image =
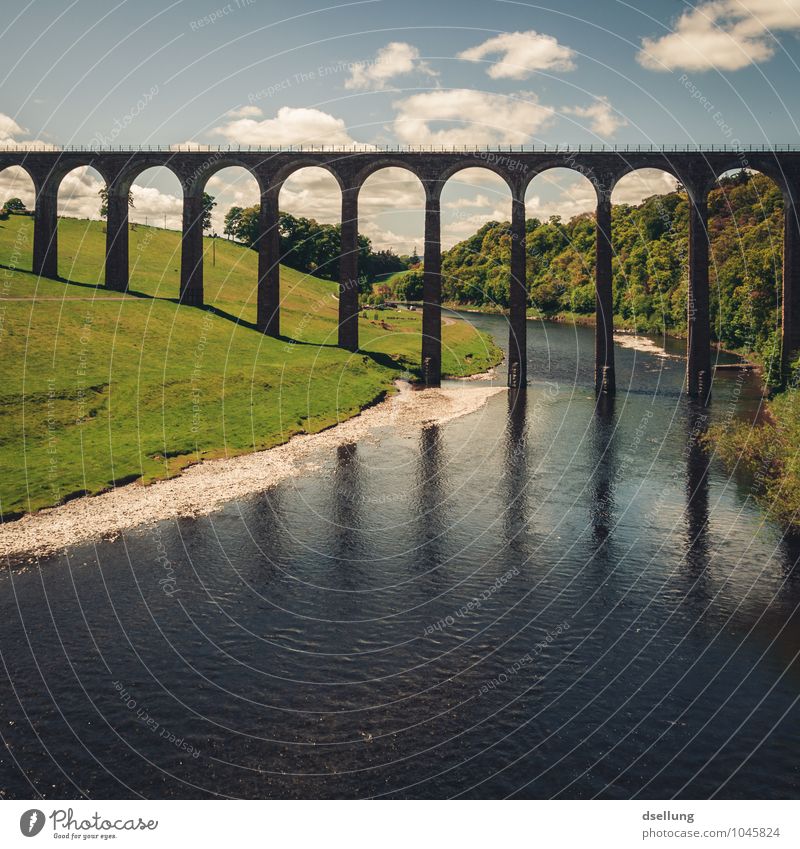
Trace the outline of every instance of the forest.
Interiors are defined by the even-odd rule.
[[[713,337],[727,348],[755,352],[766,361],[776,354],[780,323],[780,292],[783,227],[783,200],[777,185],[762,175],[744,172],[721,179],[719,187],[710,193],[709,203],[711,318]],[[688,200],[681,188],[673,193],[653,196],[636,205],[615,205],[612,209],[614,310],[618,325],[646,333],[681,335],[686,333],[688,236]],[[530,218],[526,223],[527,278],[531,311],[551,318],[569,314],[588,317],[594,315],[594,216],[586,213],[565,221],[555,216],[546,221]],[[457,304],[504,308],[508,306],[511,236],[508,222],[489,222],[470,238],[454,246],[442,256],[443,300]]]

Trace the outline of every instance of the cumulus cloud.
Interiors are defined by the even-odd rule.
[[[14,119],[0,112],[0,143],[15,142],[19,136],[24,135],[25,131],[20,127]]]
[[[471,147],[496,144],[518,144],[529,142],[534,135],[552,124],[555,110],[540,103],[533,93],[521,93],[514,97],[468,89],[432,91],[413,95],[395,103],[396,115],[393,126],[395,134],[403,142],[410,144],[435,145],[467,145]],[[430,125],[434,123],[451,125],[441,129],[435,129]]]
[[[53,144],[34,139],[19,138],[30,135],[28,131],[20,126],[15,120],[6,114],[0,113],[0,145],[11,145],[22,148],[27,148],[40,150],[43,149],[51,150],[56,149]]]
[[[618,114],[606,96],[596,97],[591,105],[580,107],[566,107],[562,109],[562,113],[589,119],[589,125],[592,131],[603,136],[611,136],[621,127],[627,125],[627,120]]]
[[[375,58],[369,62],[357,63],[353,66],[350,77],[345,81],[345,89],[364,89],[381,90],[387,88],[393,78],[415,72],[434,78],[437,74],[421,58],[417,48],[405,42],[391,42],[377,52]]]
[[[28,209],[33,209],[35,204],[34,186],[30,177],[21,167],[13,166],[0,171],[0,206],[9,199],[16,197],[21,199]]]
[[[661,37],[644,39],[636,60],[646,68],[659,71],[681,69],[699,71],[714,69],[733,71],[768,60],[774,55],[777,45],[774,32],[800,30],[800,0],[712,0],[690,8],[682,13],[674,25],[673,31]]]
[[[129,218],[132,222],[145,223],[155,226],[163,226],[166,217],[166,226],[170,229],[181,229],[183,204],[182,197],[163,192],[154,186],[144,186],[134,183],[132,190],[134,202],[134,208],[129,211]]]
[[[231,110],[226,113],[228,117],[235,118],[250,118],[261,117],[263,114],[262,110],[258,107],[254,105],[242,105],[244,106]]]
[[[459,198],[453,201],[446,202],[442,204],[443,208],[457,210],[473,208],[478,209],[487,209],[491,208],[491,202],[488,196],[480,193],[473,197],[465,197]]]
[[[574,50],[559,43],[556,38],[531,30],[523,32],[504,33],[490,38],[482,43],[459,53],[458,58],[475,62],[485,60],[489,57],[500,57],[487,68],[488,75],[494,79],[525,79],[540,70],[569,71],[574,69]]]
[[[268,146],[310,145],[349,146],[357,143],[349,134],[343,120],[321,110],[303,107],[299,108],[284,106],[279,109],[275,117],[258,120],[252,117],[233,117],[213,130],[232,143]]]
[[[597,203],[596,191],[588,179],[580,175],[559,169],[541,174],[534,179],[529,186],[526,198],[526,214],[528,218],[536,218],[545,221],[555,214],[566,221],[577,215],[595,211]]]
[[[663,171],[656,169],[641,169],[628,174],[619,181],[613,190],[612,201],[616,204],[627,204],[636,205],[646,198],[658,194],[663,194],[673,192],[678,184],[675,178]]]

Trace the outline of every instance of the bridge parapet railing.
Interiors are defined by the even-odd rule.
[[[510,153],[647,153],[662,154],[685,153],[705,154],[714,153],[787,153],[800,152],[800,143],[774,144],[711,145],[695,144],[652,145],[642,144],[560,144],[485,146],[426,146],[358,145],[344,146],[300,144],[283,147],[246,145],[158,145],[118,146],[73,145],[55,146],[49,144],[38,147],[34,143],[25,145],[0,145],[0,153],[113,153],[117,154],[154,153],[260,153],[268,154],[289,153],[319,153],[342,154],[354,153],[397,154],[469,154],[479,152]]]

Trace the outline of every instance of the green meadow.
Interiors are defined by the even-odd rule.
[[[130,293],[122,295],[103,288],[105,233],[101,222],[62,219],[59,224],[59,280],[40,279],[30,273],[33,221],[30,217],[14,215],[0,224],[0,510],[5,519],[124,483],[165,478],[202,459],[234,455],[275,446],[299,432],[316,432],[349,417],[392,390],[397,377],[419,374],[421,313],[391,311],[365,312],[358,321],[362,349],[354,354],[337,348],[337,285],[282,267],[281,339],[271,339],[255,331],[257,258],[253,250],[219,239],[205,242],[205,308],[179,305],[180,233],[139,226],[130,232]],[[502,357],[490,339],[462,321],[443,327],[443,371],[454,377],[484,371]]]

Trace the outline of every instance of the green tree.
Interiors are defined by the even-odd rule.
[[[223,233],[230,238],[239,239],[239,235],[238,230],[244,210],[242,207],[234,206],[229,209],[224,218],[224,228]]]
[[[6,201],[2,208],[9,213],[26,213],[27,211],[26,207],[22,200],[16,196]]]
[[[212,212],[216,205],[215,198],[206,192],[203,192],[202,201],[203,212],[202,213],[202,228],[204,232],[210,230],[212,225]]]
[[[108,214],[108,187],[105,186],[99,190],[98,194],[101,199],[100,216],[102,219],[106,219]],[[134,201],[132,191],[129,189],[128,196],[128,206],[133,209],[134,206]]]

